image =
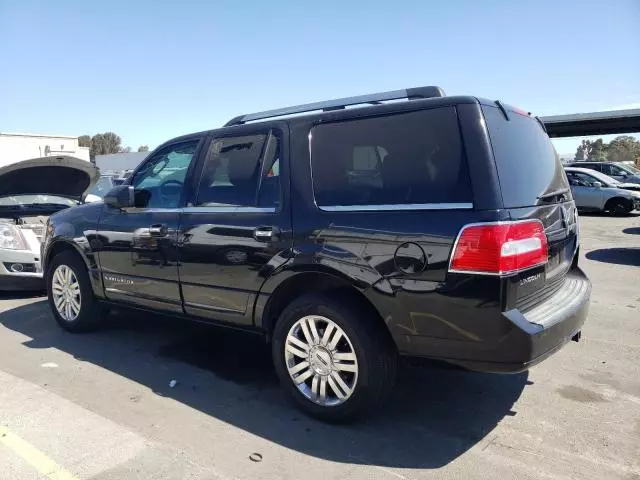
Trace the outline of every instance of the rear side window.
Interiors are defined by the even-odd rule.
[[[280,204],[281,188],[279,171],[280,161],[280,138],[273,133],[266,133],[246,136],[226,137],[214,140],[211,144],[199,184],[197,196],[194,206],[224,207],[255,207],[278,208]]]
[[[541,198],[547,194],[569,189],[561,162],[549,138],[535,119],[510,111],[508,121],[499,109],[489,106],[482,106],[493,150],[505,208],[511,208],[536,205],[542,202]]]
[[[470,203],[472,199],[468,168],[463,153],[455,108],[449,107],[379,117],[353,120],[316,126],[311,133],[311,155],[314,195],[318,207],[344,206],[349,207],[384,205],[408,205],[442,203]]]

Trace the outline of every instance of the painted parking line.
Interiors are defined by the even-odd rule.
[[[39,386],[0,370],[0,436],[0,456],[14,458],[27,477],[29,469],[41,479],[70,480],[92,478],[120,466],[130,464],[135,457],[145,452],[150,445],[143,437],[116,423]],[[64,355],[44,360],[54,360],[60,367],[53,369],[42,369],[42,359],[39,354],[30,363],[42,375],[38,382],[60,382],[60,374],[70,370],[71,362]],[[0,479],[6,478],[2,470],[0,457]],[[2,351],[3,362],[7,352]],[[14,475],[11,479],[23,477]]]
[[[32,445],[10,431],[6,428],[0,426],[0,444],[9,449],[29,464],[42,475],[46,478],[52,480],[79,480],[72,473],[59,465],[53,460]]]

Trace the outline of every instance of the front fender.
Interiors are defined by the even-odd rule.
[[[71,250],[78,254],[85,263],[91,279],[94,292],[98,297],[104,297],[103,292],[98,260],[93,245],[102,205],[98,204],[92,204],[83,206],[71,208],[50,217],[47,229],[47,235],[42,248],[42,258],[43,270],[46,274],[50,262],[55,255],[65,250]]]

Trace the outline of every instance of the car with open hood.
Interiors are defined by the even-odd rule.
[[[77,205],[83,202],[85,193],[99,177],[99,169],[89,162],[71,156],[57,156],[37,158],[14,163],[0,168],[0,290],[21,290],[40,289],[44,287],[40,248],[49,216],[57,212]]]

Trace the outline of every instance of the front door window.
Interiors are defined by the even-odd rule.
[[[135,197],[135,207],[140,208],[178,208],[187,171],[200,140],[193,140],[168,146],[155,154],[145,162],[141,169],[136,172],[130,184],[134,187]]]

